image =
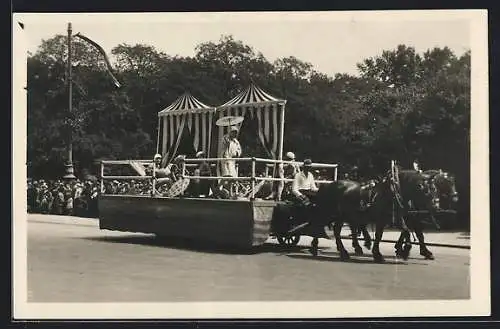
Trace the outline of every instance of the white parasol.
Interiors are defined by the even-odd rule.
[[[216,125],[219,126],[232,126],[241,123],[244,119],[243,117],[239,116],[227,116],[221,118],[216,121]]]

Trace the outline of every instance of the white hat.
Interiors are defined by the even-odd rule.
[[[157,154],[154,155],[154,159],[161,158],[163,157],[161,155],[157,153]]]
[[[199,157],[205,154],[205,152],[201,151],[200,151],[196,153],[196,157]]]
[[[295,154],[292,152],[287,152],[286,155],[287,158],[291,159],[295,159]]]
[[[239,131],[238,127],[235,126],[231,126],[230,131]]]

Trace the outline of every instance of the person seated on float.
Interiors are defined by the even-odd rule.
[[[207,179],[201,179],[197,178],[192,180],[189,189],[189,194],[198,197],[204,197],[209,195],[211,186],[213,182]],[[206,160],[199,163],[198,167],[194,171],[194,176],[207,177],[213,176],[212,175],[211,169],[209,164]],[[196,159],[205,159],[205,152],[200,151],[196,153]]]
[[[183,155],[179,155],[169,164],[165,168],[161,168],[161,155],[156,154],[154,158],[155,173],[156,187],[158,187],[161,185],[171,185],[176,181],[181,178],[182,170],[182,163],[186,157]]]
[[[311,159],[305,159],[303,163],[302,170],[297,173],[294,178],[292,185],[292,193],[298,203],[303,206],[308,207],[314,204],[316,194],[319,190],[315,182],[315,179],[312,173],[312,163]]]
[[[186,156],[184,155],[178,155],[173,159],[171,163],[167,165],[166,169],[169,171],[169,175],[170,177],[174,182],[182,178],[182,165],[185,160]]]
[[[165,183],[165,182],[169,181],[168,177],[170,173],[166,168],[162,168],[161,164],[162,162],[162,156],[159,154],[155,154],[153,159],[154,175],[153,179],[155,179],[156,183],[156,185]],[[148,174],[153,175],[153,168],[148,168],[147,170]]]

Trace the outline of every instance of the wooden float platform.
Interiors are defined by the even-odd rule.
[[[164,237],[184,238],[213,243],[230,247],[243,248],[250,248],[265,244],[271,233],[271,224],[277,203],[276,201],[260,200],[227,200],[203,198],[174,198],[131,195],[108,195],[104,194],[99,196],[99,229],[127,232],[151,233]]]

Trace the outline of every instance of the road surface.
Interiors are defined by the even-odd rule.
[[[373,263],[369,250],[364,256],[353,256],[349,262],[341,262],[331,240],[320,240],[321,253],[316,259],[308,253],[307,249],[310,239],[303,236],[298,247],[286,251],[271,240],[258,252],[251,254],[240,254],[189,245],[178,245],[158,240],[152,235],[100,231],[96,221],[67,217],[29,214],[28,219],[28,302],[164,302],[187,301],[312,301],[423,299],[469,299],[469,249],[430,247],[436,257],[435,261],[425,260],[418,254],[418,248],[412,249],[412,257],[407,261],[394,259],[393,244],[383,243],[380,248],[387,261],[383,264]],[[350,241],[345,240],[345,246],[352,252]]]

